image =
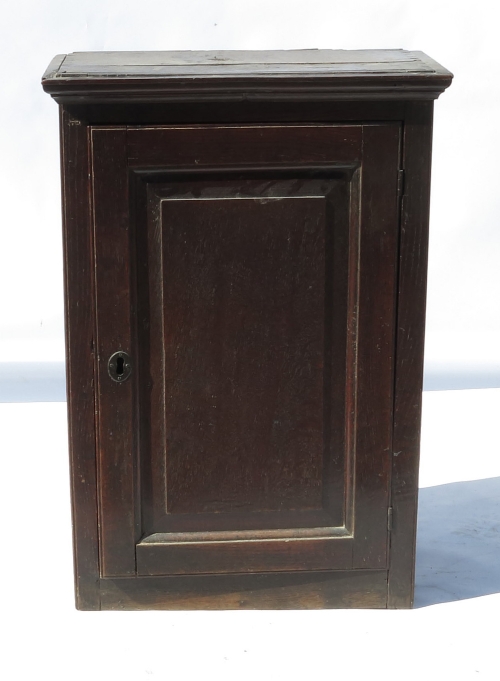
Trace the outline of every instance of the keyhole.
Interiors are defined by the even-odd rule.
[[[124,351],[119,351],[114,353],[111,356],[108,361],[108,372],[111,379],[120,383],[125,382],[130,377],[132,369],[130,356]]]
[[[122,357],[118,357],[116,361],[116,372],[117,376],[122,376],[124,372],[124,358]]]

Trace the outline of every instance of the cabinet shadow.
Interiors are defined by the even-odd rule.
[[[420,489],[417,537],[415,608],[483,596],[500,592],[500,477],[453,483]]]

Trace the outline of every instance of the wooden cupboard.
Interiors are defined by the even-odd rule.
[[[60,104],[69,420],[75,567],[76,603],[79,609],[410,607],[413,593],[433,100],[450,84],[452,75],[421,52],[304,50],[278,52],[115,52],[77,53],[55,57],[42,79],[43,86]]]

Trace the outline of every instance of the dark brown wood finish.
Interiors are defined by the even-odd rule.
[[[333,572],[323,571],[280,573],[264,573],[248,575],[228,575],[157,577],[141,577],[126,579],[105,579],[101,581],[102,609],[117,610],[171,609],[175,610],[302,609],[335,608],[385,608],[387,596],[387,572],[383,570],[350,570]]]
[[[71,486],[76,606],[81,609],[100,609],[99,580],[96,453],[94,371],[95,335],[92,239],[91,194],[88,178],[90,173],[89,128],[61,109],[61,145],[65,303],[65,313],[68,419]]]
[[[427,103],[407,104],[403,154],[405,173],[401,210],[400,250],[395,381],[394,432],[392,474],[393,529],[391,535],[391,557],[389,569],[389,607],[403,608],[412,606],[415,562],[415,544],[417,521],[418,476],[422,395],[427,268],[428,234],[433,107]]]
[[[282,528],[343,526],[342,490],[325,500],[327,513],[318,506],[320,493],[343,481],[344,459],[327,454],[327,465],[334,468],[325,472],[329,481],[326,487],[319,457],[322,452],[323,370],[315,369],[315,387],[309,398],[301,394],[307,387],[307,376],[294,358],[305,356],[315,365],[322,361],[323,323],[324,254],[316,237],[316,263],[302,246],[302,281],[294,272],[300,262],[293,253],[300,255],[299,224],[296,218],[322,221],[311,233],[321,237],[324,229],[325,180],[280,180],[266,176],[266,180],[190,180],[188,185],[198,202],[204,199],[207,207],[200,211],[195,202],[186,199],[186,182],[168,183],[164,190],[152,189],[150,199],[153,213],[160,200],[168,220],[181,209],[179,225],[171,232],[176,241],[166,247],[157,240],[162,230],[150,226],[153,280],[163,281],[162,270],[166,272],[165,282],[175,281],[176,261],[186,269],[186,254],[204,252],[214,253],[211,266],[206,259],[199,280],[194,260],[186,271],[191,273],[187,287],[185,278],[178,278],[178,289],[151,284],[152,310],[165,310],[158,320],[152,313],[150,339],[152,357],[159,357],[165,352],[161,341],[165,333],[172,351],[165,363],[170,373],[175,365],[175,347],[182,347],[186,357],[192,357],[183,370],[186,379],[182,381],[178,366],[174,397],[170,397],[166,420],[161,391],[162,380],[153,381],[151,405],[154,410],[148,422],[152,424],[153,474],[145,475],[153,484],[154,507],[160,510],[151,524],[151,532],[247,531],[247,538],[255,540],[257,526],[266,532]],[[302,150],[313,148],[317,130],[272,128],[265,130],[239,129],[198,131],[195,137],[190,130],[148,131],[145,142],[156,150],[164,149],[163,160],[176,153],[176,138],[180,139],[185,158],[191,157],[191,148],[198,149],[200,136],[206,140],[197,165],[226,160],[220,152],[211,150],[211,140],[215,137],[221,143],[213,146],[230,150],[230,161],[242,164],[249,161],[243,144],[234,143],[239,136],[258,135],[255,147],[261,151],[255,162],[260,166],[266,154],[271,165],[282,161],[282,174]],[[168,421],[172,427],[182,413],[189,414],[189,420],[179,432],[191,434],[188,441],[170,444],[170,473],[166,476],[167,460],[153,456],[164,449]],[[212,385],[206,408],[193,413],[192,407],[200,376],[213,376],[219,383]],[[300,427],[291,441],[289,419],[298,424],[299,411],[312,399],[316,411]],[[239,512],[223,513],[225,503],[220,499],[221,485],[226,486],[225,497],[237,488]],[[303,293],[302,312],[291,317],[286,310],[300,304],[300,296],[290,305],[289,294],[290,286]],[[166,497],[174,505],[181,489],[179,512],[163,515],[162,504]],[[335,390],[342,392],[342,351],[339,347],[335,378],[340,381]],[[336,289],[342,286],[342,272],[346,266],[341,257],[335,269]],[[263,499],[260,480],[264,472],[272,492]],[[158,547],[145,544],[138,548],[139,556],[158,551]],[[238,266],[240,277],[219,268],[220,259],[230,267]],[[296,484],[301,469],[308,470],[309,484]],[[168,329],[172,319],[179,320],[173,326],[176,334],[185,329],[184,337],[176,339]],[[148,371],[162,372],[162,362],[154,359]],[[337,137],[342,143],[354,132],[342,129]],[[187,238],[194,238],[185,255],[179,249]],[[356,151],[351,151],[350,161],[355,162],[361,150],[361,137]],[[222,286],[215,297],[211,298],[217,279]],[[199,356],[196,349],[202,343],[207,352]],[[293,369],[283,385],[285,367]],[[209,499],[220,495],[217,509]],[[186,319],[184,310],[193,310],[194,317]],[[253,262],[246,256],[250,248],[255,252]],[[172,479],[170,493],[162,481]],[[265,388],[261,377],[267,374],[270,381]],[[164,262],[153,262],[165,250]],[[197,340],[191,340],[193,328],[198,328]],[[337,326],[345,327],[345,311]],[[257,274],[261,293],[252,282]],[[337,411],[336,421],[343,424],[343,415]],[[135,136],[130,143],[133,151],[138,141]],[[273,318],[282,318],[284,322],[276,326]],[[137,164],[137,155],[134,151],[130,161]],[[199,434],[197,423],[203,424],[203,435]],[[293,529],[287,529],[285,535],[293,538]],[[283,328],[289,335],[283,345]],[[191,227],[184,235],[183,222]],[[240,247],[244,252],[238,256],[234,249]],[[345,563],[347,553],[343,550],[341,559]],[[240,443],[241,432],[249,433]],[[242,215],[237,205],[246,206]],[[207,458],[211,465],[204,474]],[[257,227],[263,222],[269,231]],[[172,464],[181,453],[178,465]],[[163,302],[156,296],[160,289]],[[201,237],[209,229],[210,237]],[[260,505],[251,510],[260,497]],[[293,189],[292,199],[285,198]],[[234,228],[239,223],[240,236]],[[337,259],[341,248],[335,248]],[[267,273],[263,263],[269,263]]]
[[[93,129],[91,138],[94,210],[97,343],[98,447],[101,575],[105,576],[122,576],[135,573],[135,541],[139,533],[135,498],[136,482],[136,436],[137,428],[134,383],[132,379],[121,384],[111,380],[108,373],[108,360],[116,351],[134,352],[132,321],[132,298],[131,291],[133,262],[130,253],[130,229],[127,173],[120,172],[126,161],[126,131],[123,127],[110,130]]]
[[[65,103],[64,107],[74,118],[105,126],[113,125],[142,126],[173,124],[187,125],[205,123],[228,124],[243,123],[294,123],[315,122],[319,123],[348,122],[404,121],[405,112],[405,101],[373,101],[367,102],[335,100],[331,101],[294,101],[292,106],[290,102],[274,101],[228,101],[220,99],[215,101],[199,102],[120,102],[108,101],[96,104],[88,103]]]
[[[79,53],[54,58],[42,83],[61,105],[69,416],[77,608],[83,609],[208,608],[411,607],[413,595],[432,109],[432,101],[451,83],[451,74],[421,53],[390,51],[312,51],[261,53]],[[174,421],[193,434],[194,421],[185,418],[193,388],[166,401],[171,372],[189,387],[189,364],[178,364],[176,346],[195,354],[194,368],[201,377],[218,355],[216,393],[223,394],[226,375],[250,395],[259,390],[258,374],[229,361],[232,349],[248,360],[237,325],[247,285],[234,268],[244,255],[249,262],[262,260],[260,286],[274,290],[273,267],[281,274],[284,302],[258,294],[249,307],[251,328],[268,327],[276,363],[286,367],[296,350],[311,368],[323,353],[321,392],[316,369],[303,376],[305,414],[312,429],[303,442],[290,437],[299,422],[299,392],[287,391],[280,420],[292,418],[291,428],[267,459],[262,448],[266,409],[272,397],[273,362],[265,367],[262,410],[252,449],[241,448],[235,418],[245,439],[250,431],[244,415],[258,414],[258,401],[217,402],[223,414],[210,441],[209,400],[196,417],[204,425],[197,436],[214,464],[213,476],[190,478],[181,442],[177,459],[160,455]],[[132,353],[133,376],[121,385],[113,384],[107,373],[108,356],[117,348]],[[193,272],[200,253],[218,253],[209,268],[182,304],[182,266]],[[286,299],[296,302],[298,314],[280,351],[279,318]],[[212,315],[208,298],[197,308],[214,276],[234,285],[220,288]],[[284,477],[270,472],[286,448],[294,453]],[[317,413],[323,411],[323,432],[325,446],[320,477]],[[232,466],[228,453],[239,449],[240,463],[227,478],[215,474]],[[322,137],[327,126],[339,132],[327,156]],[[265,494],[257,483],[258,469],[276,483]],[[175,324],[172,336],[167,320],[176,316],[199,340]],[[265,361],[266,344],[256,335],[254,352]],[[321,333],[319,321],[331,304],[334,315]],[[333,272],[332,288],[321,286],[318,265],[328,279]],[[305,242],[298,240],[301,224],[312,225]],[[213,354],[221,339],[212,331],[218,323],[225,343]],[[251,122],[260,126],[264,138],[251,135]],[[396,200],[404,169],[404,199]],[[236,484],[232,494],[223,485],[231,476]],[[309,487],[300,485],[302,471],[308,470]],[[92,139],[93,169],[89,165],[89,144]],[[236,194],[245,210],[236,211]],[[293,137],[291,123],[303,132]],[[319,249],[321,229],[327,238]]]
[[[452,76],[447,70],[422,53],[402,50],[301,50],[295,51],[250,52],[114,52],[78,53],[66,55],[56,70],[52,63],[42,81],[46,91],[59,101],[78,103],[83,99],[94,102],[138,100],[151,101],[166,100],[170,101],[257,100],[289,100],[298,101],[377,99],[434,99],[450,84]]]
[[[303,509],[312,511],[322,509],[324,356],[325,222],[326,198],[309,182],[303,182],[303,198],[296,190],[297,181],[279,182],[259,182],[206,183],[196,199],[185,198],[186,188],[179,183],[179,194],[152,201],[153,212],[161,201],[163,239],[152,255],[160,254],[164,280],[160,310],[163,318],[162,351],[153,361],[162,356],[167,383],[164,410],[164,431],[171,427],[167,443],[161,434],[157,439],[168,458],[166,475],[155,475],[155,480],[169,483],[157,494],[171,520],[182,514],[217,513],[213,518],[225,519],[225,511],[236,503],[241,512],[265,514]],[[310,404],[312,417],[303,419],[303,404]],[[343,525],[343,508],[336,508],[337,525]],[[289,421],[297,424],[293,437]],[[206,348],[202,355],[197,351],[201,344]],[[297,299],[289,298],[293,286]]]
[[[357,374],[350,379],[355,381],[356,406],[355,453],[355,502],[358,507],[354,519],[356,537],[353,566],[357,568],[377,568],[386,566],[387,512],[390,493],[389,489],[393,394],[394,328],[394,314],[396,302],[396,275],[398,228],[397,177],[400,149],[400,129],[396,126],[364,126],[364,149],[361,184],[361,226],[359,263],[356,269],[359,277],[359,325],[356,343],[356,358]]]
[[[138,574],[200,573],[385,566],[387,557],[387,518],[391,427],[394,290],[398,225],[396,189],[399,157],[399,125],[369,126],[290,126],[133,129],[128,134],[128,162],[138,173],[150,173],[149,246],[152,277],[142,285],[150,290],[147,349],[150,366],[143,368],[152,382],[151,412],[141,409],[141,431],[150,428],[151,469],[144,441],[139,456],[155,500],[143,500],[154,515],[149,529],[144,517],[137,547]],[[94,172],[95,186],[107,188],[107,200],[95,193],[98,328],[99,348],[130,347],[132,335],[126,312],[130,307],[129,240],[112,226],[126,220],[129,202],[124,154],[119,152],[121,130],[95,130],[93,150],[99,160]],[[134,424],[137,420],[130,386],[141,384],[141,376],[121,386],[111,383],[101,361],[100,418],[102,575],[120,576],[121,553],[127,554],[128,570],[133,571]],[[360,163],[361,207],[352,204],[353,224],[349,227],[348,199],[332,189],[349,178]],[[353,366],[345,367],[347,318],[359,320],[358,352],[349,356]],[[164,183],[164,196],[156,196],[154,177],[169,170],[175,178],[181,171],[190,172],[183,181]],[[344,396],[347,372],[360,388],[352,393],[353,407]],[[333,174],[333,180],[299,180],[298,172]],[[259,178],[252,181],[230,179],[247,169]],[[354,519],[344,518],[348,499],[354,500]],[[349,452],[338,433],[353,431]],[[292,175],[288,182],[274,179],[270,172]],[[210,173],[214,179],[197,180],[191,173]],[[352,470],[357,485],[351,493],[348,470]],[[356,291],[343,284],[342,271]],[[230,173],[224,181],[214,171]],[[350,252],[353,272],[347,271]]]

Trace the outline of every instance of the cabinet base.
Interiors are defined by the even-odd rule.
[[[386,570],[355,570],[351,571],[334,571],[271,573],[236,575],[211,575],[119,578],[100,580],[99,603],[76,603],[80,609],[129,610],[192,610],[284,609],[365,608],[387,608],[388,574]],[[407,607],[411,607],[411,599],[409,595]]]

